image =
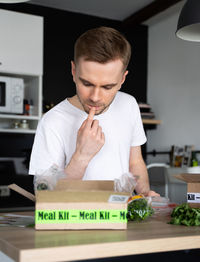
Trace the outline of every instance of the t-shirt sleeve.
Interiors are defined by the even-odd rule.
[[[33,145],[30,162],[29,170],[29,174],[34,175],[41,174],[48,169],[54,164],[55,164],[62,169],[64,169],[65,163],[65,156],[61,139],[59,138],[58,134],[55,133],[53,127],[49,124],[45,123],[45,119],[41,119],[39,123],[37,129]]]
[[[135,101],[134,105],[133,103],[134,109],[133,108],[134,115],[133,128],[133,132],[132,137],[131,146],[139,146],[145,144],[147,140],[144,130],[139,107],[136,101]]]

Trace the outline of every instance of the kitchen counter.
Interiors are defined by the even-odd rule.
[[[120,256],[158,252],[175,251],[179,250],[200,248],[200,227],[195,227],[177,226],[168,224],[169,218],[162,216],[158,216],[139,223],[129,221],[127,230],[96,230],[74,231],[37,231],[33,228],[25,228],[10,226],[0,228],[0,250],[5,254],[16,261],[22,262],[63,261],[69,261]],[[33,214],[33,213],[28,212],[20,214]]]

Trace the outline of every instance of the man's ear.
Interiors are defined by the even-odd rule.
[[[75,79],[75,72],[76,70],[74,61],[71,61],[71,71],[73,78],[73,82]]]
[[[125,82],[127,74],[128,74],[128,70],[126,70],[123,75],[122,78],[121,85]]]

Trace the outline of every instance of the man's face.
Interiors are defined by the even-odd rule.
[[[76,85],[76,93],[78,97],[79,101],[82,106],[84,111],[88,113],[91,108],[95,107],[96,112],[94,113],[97,115],[102,113],[107,110],[109,106],[112,102],[117,92],[121,87],[125,79],[128,72],[129,71],[123,72],[123,64],[119,58],[113,61],[109,61],[108,63],[103,64],[96,62],[91,61],[87,61],[82,58],[81,57],[76,65],[72,61],[72,70],[73,80]]]

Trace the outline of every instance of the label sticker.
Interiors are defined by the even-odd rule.
[[[187,195],[187,202],[190,203],[200,203],[200,193],[198,193],[188,192]]]
[[[127,221],[127,211],[123,209],[121,210],[91,210],[87,209],[89,210],[36,210],[35,213],[35,223],[38,224],[51,224],[70,223],[68,224],[75,223],[126,223]]]
[[[128,200],[130,196],[120,195],[110,195],[109,199],[108,200],[109,203],[127,203]]]

